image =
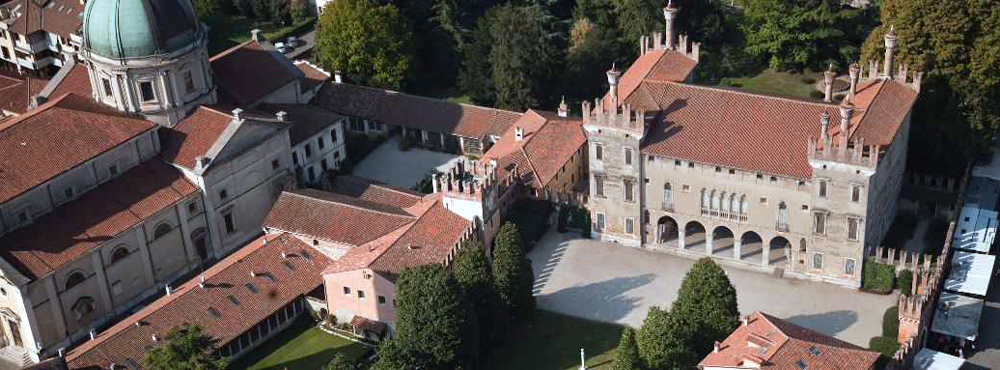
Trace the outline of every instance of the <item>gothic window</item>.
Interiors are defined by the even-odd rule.
[[[822,269],[823,267],[823,254],[819,253],[814,253],[813,256],[813,260],[812,267],[815,269]]]
[[[734,213],[738,213],[739,211],[739,205],[736,198],[735,193],[730,193],[728,202],[729,204],[729,209]]]
[[[122,246],[123,247],[119,247],[112,252],[110,260],[110,264],[114,264],[126,258],[131,253],[126,247]]]
[[[777,225],[778,230],[783,231],[788,231],[788,224],[787,226],[788,219],[787,204],[781,200],[778,205],[777,221]]]
[[[743,214],[747,214],[748,212],[748,202],[747,197],[746,195],[742,195],[740,199],[740,213]]]
[[[856,260],[851,258],[846,258],[845,260],[844,271],[845,274],[853,276],[855,272],[856,262]]]
[[[150,81],[140,82],[140,96],[143,102],[149,102],[155,100],[155,95],[153,87],[153,83]]]
[[[848,220],[848,239],[856,242],[859,238],[859,233],[860,219],[851,217]]]
[[[164,222],[164,223],[159,224],[156,228],[154,232],[154,239],[158,239],[168,234],[172,229],[170,225],[168,223]]]
[[[625,180],[623,181],[624,193],[625,201],[630,202],[634,202],[634,185],[633,181],[629,180]]]
[[[324,137],[323,136],[319,136],[317,141],[319,150],[320,150],[324,149],[325,145]]]
[[[710,195],[706,188],[701,190],[702,196],[702,200],[701,205],[703,209],[705,209],[709,208],[711,202],[710,197]]]
[[[93,298],[86,296],[80,298],[76,301],[72,307],[72,310],[75,314],[76,319],[81,319],[91,313],[95,310],[95,302]]]
[[[712,191],[711,205],[711,209],[714,210],[719,210],[720,206],[720,198],[719,193],[715,192],[717,191]]]
[[[663,187],[663,196],[662,205],[663,209],[672,209],[673,205],[672,204],[672,189],[670,183],[665,183]]]
[[[827,181],[825,180],[821,180],[820,179],[819,184],[818,196],[823,198],[827,197]]]
[[[727,200],[727,195],[729,195],[725,192],[722,192],[720,196],[720,209],[724,212],[730,212],[730,209],[731,210],[729,206],[730,204]]]
[[[68,290],[84,282],[86,278],[82,272],[77,271],[70,274],[67,278],[65,284],[65,290]]]
[[[331,138],[331,142],[333,143],[335,143],[339,140],[338,139],[337,131],[334,129],[330,131]]]
[[[193,92],[194,92],[195,88],[194,80],[193,78],[193,74],[191,70],[187,70],[189,71],[185,71],[184,76],[185,88],[185,92],[189,94]]]
[[[825,234],[825,223],[826,225],[827,214],[823,212],[814,212],[814,232],[817,234]]]
[[[852,202],[860,202],[861,197],[861,193],[862,187],[860,186],[852,186],[852,193],[851,198]]]

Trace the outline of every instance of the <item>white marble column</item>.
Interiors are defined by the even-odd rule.
[[[734,248],[734,257],[737,261],[741,259],[741,240],[739,239],[734,235],[734,240],[733,244]]]
[[[768,242],[764,242],[762,239],[762,254],[761,265],[765,267],[769,266],[770,243]]]
[[[705,233],[705,253],[710,256],[713,254],[713,244],[714,230],[706,230]]]
[[[678,226],[678,249],[680,250],[684,250],[685,248],[685,229],[679,225]]]

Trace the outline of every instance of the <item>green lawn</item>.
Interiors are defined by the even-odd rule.
[[[808,71],[801,73],[780,72],[768,69],[755,76],[739,77],[732,77],[724,78],[720,83],[724,85],[737,86],[744,90],[768,94],[786,95],[809,98],[811,92],[816,91],[814,87],[815,82],[823,79],[822,73]],[[813,83],[803,83],[808,79],[812,79]]]
[[[498,349],[491,354],[491,370],[534,369],[579,369],[580,348],[585,349],[587,358],[586,364],[589,369],[610,369],[621,333],[622,326],[591,321],[541,310],[537,310],[533,318],[522,327],[517,329],[507,341],[507,345]]]
[[[253,20],[241,15],[233,15],[218,11],[202,20],[210,27],[209,36],[209,54],[213,55],[249,40],[253,29],[261,29],[266,39],[272,39],[292,31],[296,28],[312,21],[311,20],[296,24],[284,26],[269,22],[264,22]]]
[[[262,370],[266,369],[281,370],[287,369],[304,370],[319,370],[331,360],[336,353],[344,353],[348,358],[359,359],[369,350],[361,345],[333,335],[328,334],[318,329],[308,315],[304,315],[290,327],[240,359],[231,365],[230,369]]]

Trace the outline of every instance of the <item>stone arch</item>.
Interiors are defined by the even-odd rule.
[[[113,250],[110,257],[110,264],[114,264],[128,257],[131,253],[131,252],[126,245],[120,245]]]
[[[663,216],[658,220],[657,227],[657,241],[661,246],[673,248],[678,247],[679,231],[679,226],[676,220],[669,216]]]
[[[701,252],[705,251],[706,233],[705,227],[697,221],[690,221],[685,226],[684,233],[685,239],[684,244],[686,250],[692,250]]]
[[[746,231],[741,236],[741,246],[739,259],[742,261],[751,261],[756,258],[757,260],[763,252],[763,240],[759,234],[753,231]]]
[[[64,290],[68,291],[70,289],[84,282],[86,279],[86,277],[82,270],[76,270],[68,275],[65,281],[64,286]]]
[[[779,236],[775,236],[769,243],[769,252],[764,261],[766,265],[781,266],[787,265],[791,251],[792,244],[785,237]]]
[[[195,247],[198,257],[203,261],[210,259],[212,255],[211,250],[211,241],[209,237],[207,229],[204,226],[193,231],[191,235],[191,240]]]
[[[96,307],[95,300],[91,297],[87,296],[83,296],[78,299],[71,307],[71,309],[74,313],[77,320],[81,319],[86,316],[95,311]]]
[[[713,256],[718,255],[727,255],[732,256],[735,248],[734,241],[735,241],[734,234],[727,226],[717,226],[712,233],[712,252]]]
[[[154,240],[162,237],[168,234],[172,229],[171,225],[167,222],[162,222],[156,226],[154,233]]]

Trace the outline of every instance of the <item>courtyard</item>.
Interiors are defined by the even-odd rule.
[[[287,369],[320,370],[338,353],[343,353],[347,358],[357,360],[362,358],[369,351],[367,347],[340,337],[324,332],[317,327],[309,315],[303,315],[291,326],[231,364],[229,369],[266,370],[282,370]]]
[[[354,175],[383,182],[388,184],[406,188],[411,188],[423,179],[425,175],[433,169],[443,172],[448,171],[451,166],[462,157],[455,154],[432,151],[413,147],[405,151],[400,150],[399,145],[400,135],[393,135],[356,165],[353,170]]]
[[[640,326],[650,306],[669,307],[676,297],[682,279],[694,260],[664,253],[584,239],[573,233],[560,234],[550,230],[529,254],[536,279],[535,290],[539,308],[591,320]],[[740,311],[744,314],[760,310],[797,324],[867,348],[870,338],[881,335],[882,314],[895,303],[896,295],[878,295],[824,283],[776,277],[763,273],[722,265],[737,291]]]

